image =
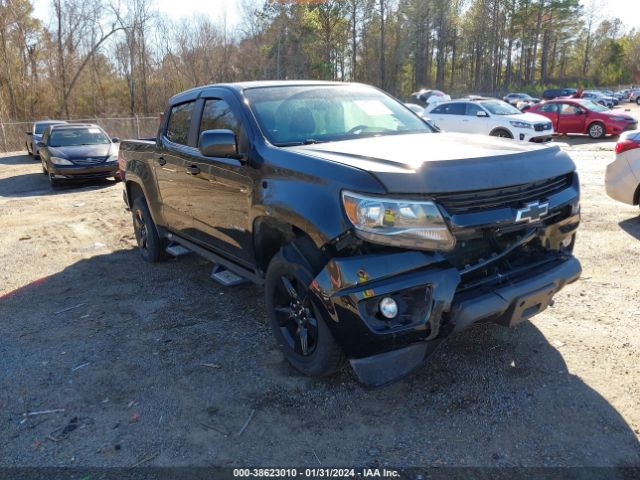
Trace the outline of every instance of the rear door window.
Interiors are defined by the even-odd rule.
[[[439,114],[458,115],[464,115],[466,108],[464,103],[449,103],[451,104],[446,104],[438,106],[437,108],[433,110],[433,113]]]
[[[188,143],[189,132],[195,104],[195,102],[188,102],[172,107],[170,111],[170,116],[167,125],[166,136],[171,142],[183,145],[187,145]]]

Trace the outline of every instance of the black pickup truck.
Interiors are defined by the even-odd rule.
[[[123,140],[119,153],[119,163],[138,244],[144,260],[158,262],[176,245],[212,260],[224,280],[247,279],[264,286],[268,319],[287,360],[307,375],[325,375],[336,371],[348,359],[363,384],[382,385],[412,372],[449,335],[482,320],[512,326],[546,309],[556,292],[579,277],[582,268],[572,253],[580,215],[579,182],[572,160],[556,146],[538,146],[493,137],[439,133],[394,98],[370,86],[343,83],[290,81],[223,84],[200,87],[178,94],[169,101],[155,140]]]

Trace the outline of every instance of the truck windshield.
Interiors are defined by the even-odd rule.
[[[54,147],[76,146],[83,145],[106,144],[110,143],[110,139],[99,128],[91,127],[86,127],[82,128],[66,128],[58,130],[54,130],[49,137],[49,146]]]
[[[310,85],[304,86],[263,87],[247,89],[244,93],[263,133],[271,143],[277,146],[287,146],[343,140],[373,136],[413,133],[435,131],[406,107],[392,98],[373,88],[364,86],[344,85]]]

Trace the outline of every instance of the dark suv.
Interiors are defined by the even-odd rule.
[[[543,92],[542,97],[545,100],[549,100],[561,97],[569,97],[575,95],[577,92],[577,90],[573,88],[560,88],[556,89],[548,89]]]
[[[362,382],[378,386],[407,374],[421,364],[448,335],[481,320],[512,326],[544,310],[562,287],[580,277],[580,263],[571,255],[579,219],[579,185],[572,160],[559,149],[488,137],[438,133],[396,99],[370,86],[327,82],[252,82],[206,86],[184,92],[170,99],[156,139],[122,141],[119,157],[125,188],[125,200],[132,213],[135,234],[143,258],[152,262],[185,248],[215,262],[213,277],[228,285],[243,277],[264,286],[267,316],[285,356],[294,367],[308,375],[325,375],[337,371],[347,358]]]

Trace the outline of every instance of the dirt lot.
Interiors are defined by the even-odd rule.
[[[555,306],[514,330],[482,324],[451,338],[423,369],[407,379],[384,389],[364,390],[349,370],[327,380],[304,379],[287,366],[275,347],[263,313],[262,290],[252,286],[222,288],[208,278],[210,264],[192,255],[155,265],[144,263],[135,251],[129,215],[123,208],[120,185],[112,182],[52,191],[34,159],[20,154],[0,156],[0,296],[1,335],[0,340],[0,466],[129,466],[145,460],[147,465],[214,465],[231,466],[338,465],[603,466],[640,465],[640,274],[640,221],[637,209],[611,201],[603,190],[604,167],[612,158],[612,139],[597,143],[585,137],[571,137],[566,147],[578,165],[583,187],[583,223],[575,252],[585,268],[582,279],[559,294]],[[23,413],[60,408],[62,412],[23,417]],[[253,410],[254,415],[243,434],[237,435]]]

